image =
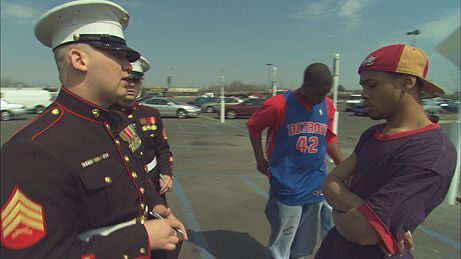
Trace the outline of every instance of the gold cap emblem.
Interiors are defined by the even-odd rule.
[[[129,17],[130,19],[129,15],[127,15],[122,17],[121,16],[119,23],[120,21],[120,23],[123,27],[127,25],[129,21]]]
[[[80,35],[78,34],[74,34],[73,37],[74,41],[79,41],[80,39]]]

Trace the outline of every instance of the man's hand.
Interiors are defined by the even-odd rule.
[[[149,238],[150,248],[152,250],[165,250],[172,251],[176,249],[176,245],[179,241],[178,237],[177,237],[174,229],[170,227],[166,221],[158,220],[148,220],[143,224],[146,230]]]
[[[160,188],[159,193],[159,194],[163,194],[171,190],[171,189],[173,185],[173,180],[171,176],[167,175],[160,174],[159,181]]]
[[[188,236],[185,227],[182,222],[177,219],[172,213],[170,208],[168,208],[161,204],[157,204],[152,210],[152,212],[156,213],[163,217],[168,224],[174,229],[178,229],[182,232],[184,240],[188,240]]]
[[[409,250],[411,254],[414,250],[414,243],[411,232],[410,231],[406,231],[408,232],[405,232],[403,239],[401,240],[399,244],[400,248],[400,255],[402,256],[405,248],[409,249]]]
[[[411,232],[410,231],[406,231],[403,238],[399,243],[399,256],[403,256],[404,251],[405,247],[412,253],[414,250],[414,243]],[[380,248],[385,255],[385,256],[390,257],[392,256],[387,250],[381,240],[378,244]]]
[[[187,232],[183,223],[176,218],[173,213],[170,213],[165,219],[168,224],[175,229],[180,230],[181,233],[182,231],[183,239],[184,240],[188,241],[188,237]]]
[[[257,161],[257,170],[261,173],[265,175],[267,175],[268,165],[268,164],[267,160],[263,159],[261,159]]]
[[[152,212],[156,213],[163,217],[163,218],[167,218],[171,213],[171,209],[169,208],[168,208],[162,204],[158,204],[153,207]]]

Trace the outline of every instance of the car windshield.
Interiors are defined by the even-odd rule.
[[[181,105],[181,103],[173,99],[169,99],[167,100],[177,105]]]

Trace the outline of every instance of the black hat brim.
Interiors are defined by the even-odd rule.
[[[91,41],[89,42],[84,42],[92,46],[102,50],[106,50],[117,51],[126,52],[127,54],[127,58],[129,62],[133,62],[139,59],[141,55],[140,54],[140,53],[128,47],[128,46],[116,43],[109,42]]]

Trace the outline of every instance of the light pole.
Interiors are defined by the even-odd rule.
[[[224,78],[223,69],[221,69],[220,72],[220,78],[221,94],[220,117],[220,122],[223,123],[225,122],[225,111],[224,94]]]
[[[272,80],[272,68],[273,64],[271,63],[267,63],[266,65],[268,69],[268,76],[267,80],[268,80],[267,82],[268,88],[272,88],[272,84],[271,86]]]
[[[333,82],[333,92],[334,90],[333,97],[333,102],[336,109],[334,119],[333,128],[333,132],[338,135],[338,125],[339,115],[337,107],[338,94],[339,78],[339,70],[340,58],[340,54],[335,54],[333,65],[334,65],[333,71],[334,69]]]
[[[420,34],[421,33],[420,30],[416,30],[408,32],[407,31],[406,35],[410,35],[412,36],[411,45],[411,46],[416,47],[416,36]]]
[[[169,71],[167,78],[166,86],[169,90],[171,88],[172,80],[172,74],[173,68],[170,68]]]
[[[271,80],[272,90],[272,95],[275,96],[277,92],[277,83],[276,79],[277,75],[277,67],[275,66],[273,67],[272,68]]]

